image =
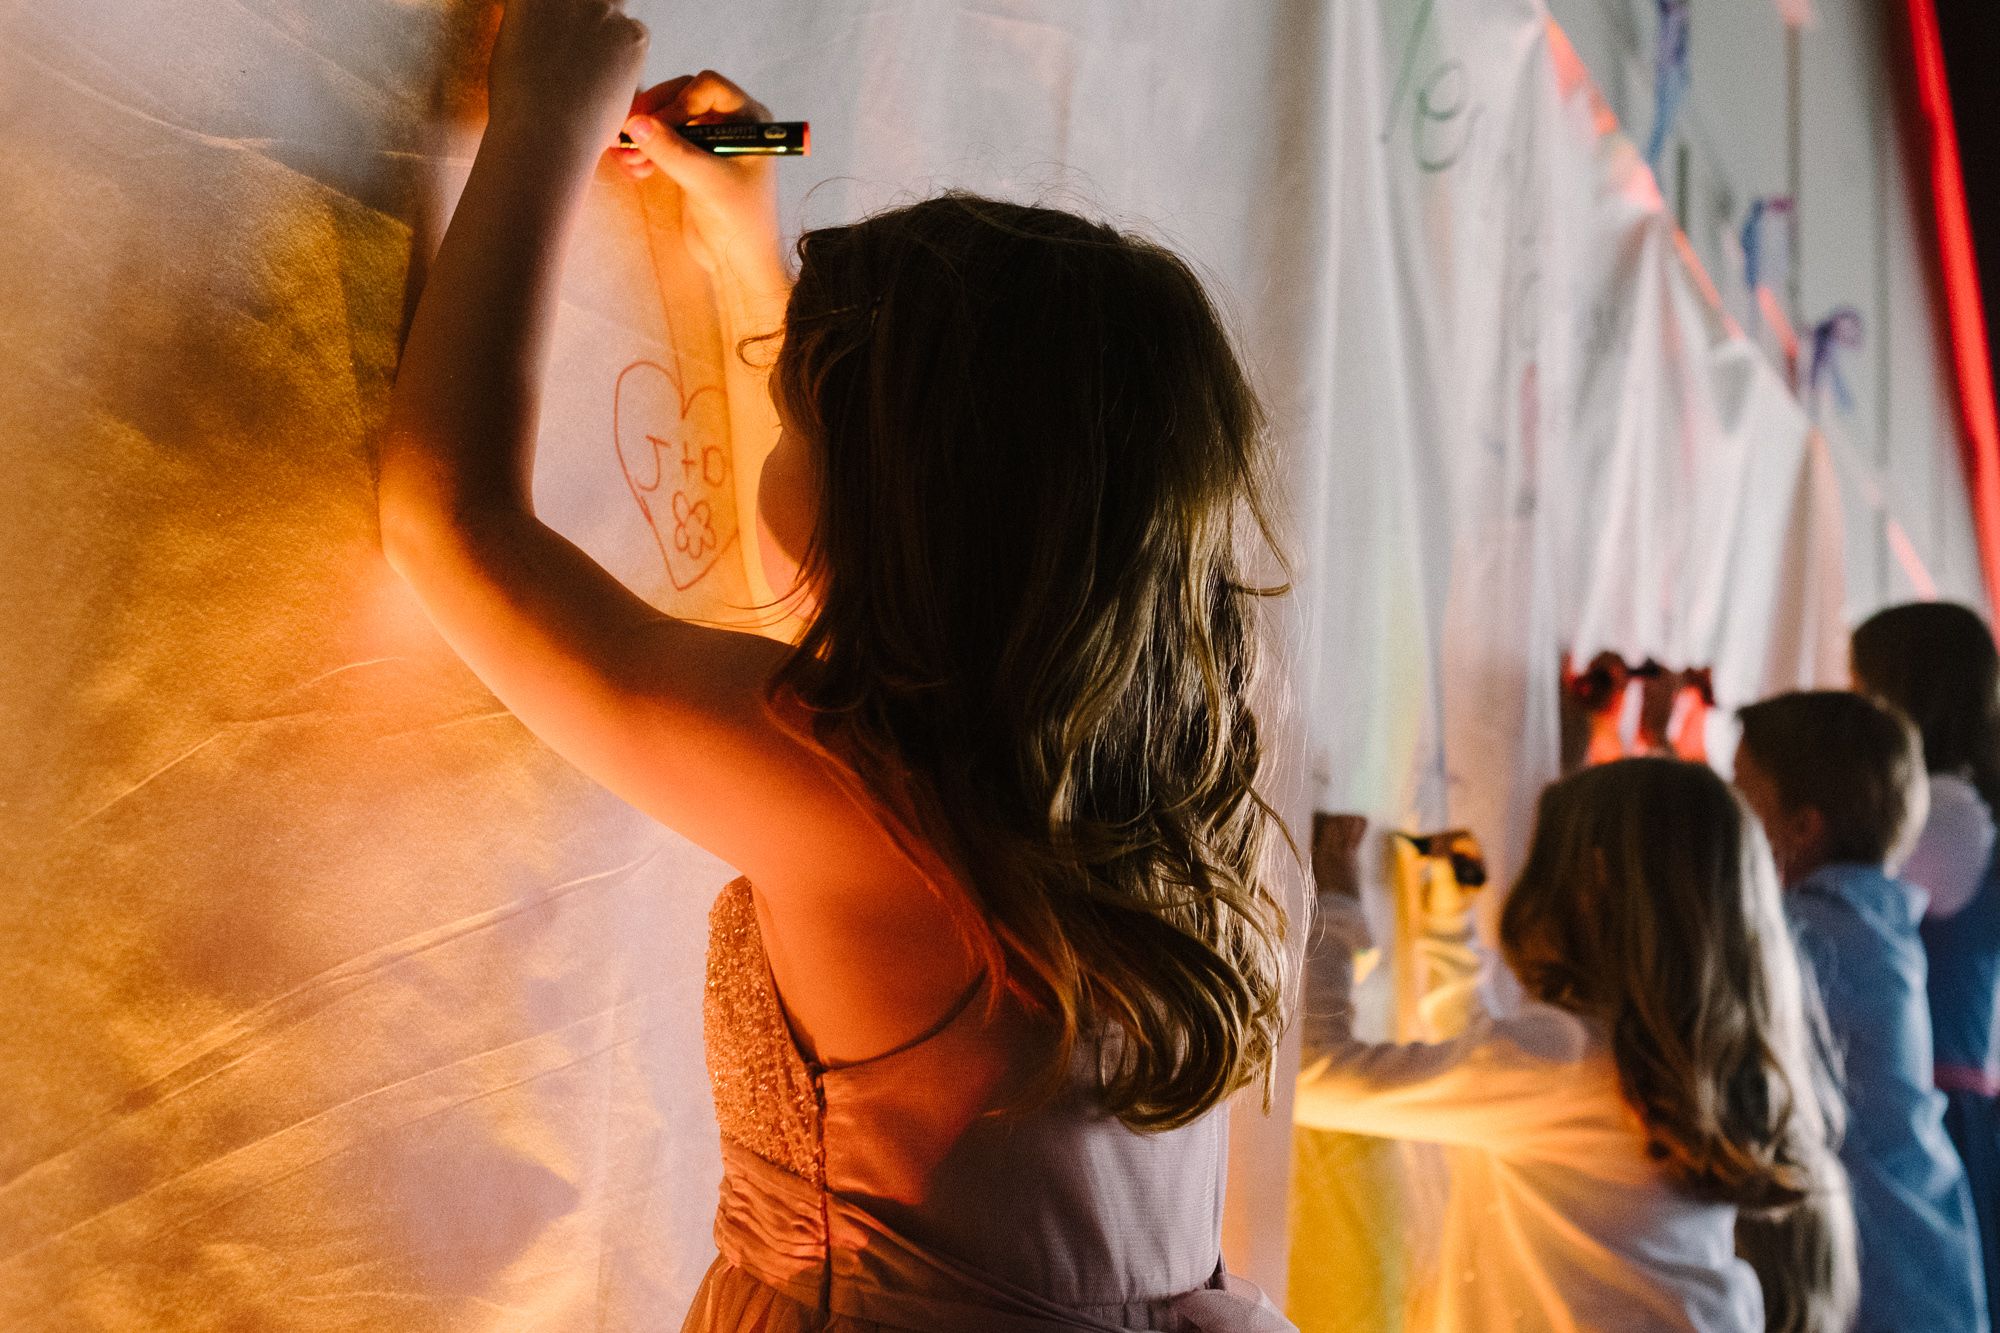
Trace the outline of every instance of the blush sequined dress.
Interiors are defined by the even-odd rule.
[[[978,985],[926,1032],[879,1058],[831,1067],[807,1063],[790,1034],[764,950],[750,885],[739,879],[724,889],[712,910],[704,1018],[709,1067],[722,1139],[724,1174],[714,1232],[719,1254],[696,1294],[683,1333],[874,1333],[878,1330],[961,1330],[965,1333],[1106,1333],[1110,1330],[1156,1330],[1160,1333],[1287,1333],[1293,1328],[1252,1285],[1223,1274],[1218,1254],[1226,1122],[1220,1112],[1166,1134],[1138,1134],[1092,1109],[1084,1088],[1024,1116],[983,1115],[1031,1062],[1031,1029],[1005,1006],[995,1013]]]

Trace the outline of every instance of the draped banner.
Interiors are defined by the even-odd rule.
[[[1532,0],[1378,0],[1338,7],[1333,74],[1352,113],[1339,123],[1332,427],[1339,458],[1313,493],[1315,584],[1306,660],[1319,809],[1366,811],[1388,828],[1470,827],[1487,847],[1496,885],[1480,904],[1488,930],[1522,851],[1537,791],[1559,771],[1561,665],[1606,654],[1704,681],[1718,705],[1706,725],[1726,728],[1728,710],[1773,689],[1842,682],[1842,498],[1825,445],[1769,360],[1733,322],[1664,207],[1650,171],[1544,9]],[[1392,1328],[1433,1282],[1425,1243],[1451,1175],[1450,1154],[1385,1152],[1359,1140],[1299,1131],[1291,1312],[1308,1331]],[[1380,900],[1370,904],[1377,932],[1406,961],[1418,943]],[[1411,1013],[1387,1015],[1377,994],[1378,1034],[1410,1029]],[[1507,1003],[1506,977],[1494,975],[1492,1002]]]

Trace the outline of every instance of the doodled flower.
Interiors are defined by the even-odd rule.
[[[713,529],[710,503],[705,500],[691,503],[684,492],[676,492],[672,499],[672,511],[675,522],[674,531],[674,544],[676,549],[691,559],[698,559],[718,543]]]

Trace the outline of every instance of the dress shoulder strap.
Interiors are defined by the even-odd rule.
[[[837,1072],[871,1066],[908,1053],[940,1036],[954,1025],[972,1006],[972,1001],[987,989],[988,973],[983,969],[939,1018],[924,1030],[884,1052],[854,1061],[814,1062],[812,1066],[816,1072]]]

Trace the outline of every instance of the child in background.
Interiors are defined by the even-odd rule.
[[[1921,826],[1928,799],[1916,734],[1902,717],[1855,693],[1824,691],[1782,695],[1741,710],[1742,737],[1736,760],[1736,783],[1764,825],[1785,885],[1785,912],[1819,983],[1837,1053],[1843,1062],[1850,1124],[1840,1152],[1852,1183],[1861,1251],[1860,1333],[1879,1330],[1972,1331],[1988,1329],[1986,1294],[1963,1167],[1942,1126],[1943,1100],[1933,1085],[1925,960],[1917,930],[1923,895],[1885,869],[1899,855],[1905,830]]]
[[[1436,1288],[1421,1295],[1410,1329],[1760,1330],[1766,1327],[1759,1277],[1774,1291],[1772,1328],[1840,1330],[1853,1306],[1852,1234],[1843,1178],[1830,1146],[1837,1112],[1812,1059],[1808,1001],[1783,929],[1775,874],[1753,821],[1723,781],[1702,764],[1635,758],[1581,771],[1543,793],[1531,848],[1500,921],[1501,948],[1530,999],[1513,1017],[1476,1016],[1463,1034],[1445,1043],[1371,1044],[1352,1037],[1351,957],[1367,935],[1351,892],[1355,821],[1330,822],[1314,849],[1320,908],[1302,1021],[1304,1054],[1294,1114],[1300,1125],[1449,1145],[1452,1176]],[[1790,1271],[1758,1275],[1733,1252],[1740,1209],[1766,1210],[1783,1232]]]
[[[1989,1302],[2000,1288],[2000,1046],[1995,1007],[2000,1006],[2000,875],[1994,874],[1995,803],[2000,800],[2000,654],[1984,621],[1966,606],[1932,602],[1891,607],[1869,618],[1853,634],[1852,657],[1855,688],[1898,707],[1919,729],[1930,782],[1930,813],[1901,876],[1929,896],[1920,932],[1925,947],[1936,1084],[1946,1099],[1945,1126],[1965,1165],[1981,1242]]]

